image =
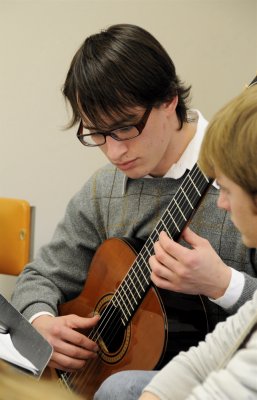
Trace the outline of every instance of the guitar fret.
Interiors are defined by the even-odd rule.
[[[140,281],[138,277],[135,275],[138,282],[140,286],[142,291],[143,291],[144,293],[145,289],[143,285]],[[141,274],[144,278],[145,278],[143,274]]]
[[[138,275],[135,273],[135,270],[134,273],[135,277],[142,289],[144,292],[144,288],[140,280],[139,279]],[[139,271],[142,275],[142,272],[139,268],[138,273]],[[138,266],[138,263],[137,264]]]
[[[181,190],[187,201],[191,208],[191,209],[195,209],[194,208],[189,199],[187,195],[182,186],[181,185]]]
[[[137,287],[134,283],[132,277],[131,279],[130,274],[128,274],[128,276],[130,280],[132,283],[134,290],[135,288],[136,293],[140,300],[141,297]]]
[[[178,232],[182,232],[181,231],[178,226],[173,217],[170,211],[168,209],[167,211],[170,217],[176,228]]]
[[[133,311],[133,307],[129,298],[125,289],[123,290],[125,294],[125,295],[128,300],[128,304],[132,309]],[[130,291],[130,289],[128,284],[126,281],[124,282],[127,288],[129,288]],[[130,312],[128,309],[128,307],[126,307],[129,312]]]
[[[145,280],[146,284],[149,284],[149,281],[143,271],[142,269],[141,272],[141,273]],[[148,263],[147,261],[143,259],[144,260],[142,260],[145,265],[147,270],[149,271]],[[145,291],[145,288],[142,289]]]
[[[164,222],[163,220],[162,223],[165,229],[165,231],[168,231],[168,228]]]
[[[140,269],[141,274],[144,278],[146,283],[147,283],[148,285],[149,281],[144,273],[143,269],[141,268]],[[149,270],[148,264],[148,260],[145,260],[145,259],[141,257],[141,260],[146,267],[146,270]],[[142,265],[140,266],[142,267]]]
[[[196,186],[190,175],[188,175],[189,178],[193,184],[193,185],[199,196],[201,196],[201,194],[197,187]]]
[[[146,245],[145,248],[149,256],[152,256],[152,254]]]
[[[140,299],[141,299],[142,295],[139,293],[138,288],[133,281],[129,273],[128,276],[128,277],[132,283],[133,286],[132,286],[136,291],[139,298]],[[135,274],[135,271],[133,271],[134,273],[134,275],[137,281],[141,287],[141,288],[145,293],[145,289],[140,280],[138,275]],[[137,271],[143,276],[147,283],[148,283],[144,274],[142,270],[140,269]],[[136,303],[136,300],[134,296],[130,286],[128,284],[127,286],[135,301]],[[130,304],[133,311],[134,308],[131,303]],[[127,295],[126,296],[127,298]]]
[[[149,238],[152,244],[152,248],[154,244],[158,239],[159,233],[159,231],[158,226],[157,226],[152,233],[151,237]]]
[[[129,290],[133,298],[135,303],[137,303],[137,301],[134,295],[132,290],[131,289],[129,284],[128,286]],[[130,276],[130,274],[128,274],[128,279],[129,277],[130,281],[132,284],[138,295],[139,295],[139,294],[135,285],[133,285],[133,282]]]
[[[142,295],[142,289],[140,292],[140,289],[131,278],[130,279],[132,283],[132,287],[135,291],[138,299],[137,298],[137,302],[141,299]],[[139,283],[139,280],[138,281]],[[136,304],[137,306],[137,303]]]
[[[182,211],[175,198],[174,197],[174,202],[179,210],[184,220],[187,221],[187,220],[184,215]]]

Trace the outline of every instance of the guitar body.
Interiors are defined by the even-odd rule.
[[[113,329],[112,341],[98,339],[98,343],[101,350],[99,358],[95,360],[88,360],[84,369],[75,373],[65,373],[64,379],[67,386],[76,392],[85,396],[90,399],[104,380],[113,373],[123,370],[134,369],[140,369],[151,370],[157,365],[165,351],[167,338],[167,325],[166,316],[162,302],[155,289],[151,286],[136,311],[134,315],[125,328],[120,324]],[[114,238],[105,241],[98,249],[92,261],[85,286],[79,297],[60,306],[60,315],[75,314],[87,318],[93,311],[101,314],[130,268],[136,257],[136,251],[127,243],[121,239]]]

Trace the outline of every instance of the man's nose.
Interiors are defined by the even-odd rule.
[[[226,211],[230,211],[230,205],[226,195],[220,191],[219,196],[217,201],[217,205],[218,207],[226,210]]]
[[[128,141],[118,141],[114,139],[110,136],[107,136],[106,139],[106,144],[105,146],[106,150],[106,154],[110,160],[114,161],[119,161],[121,157],[122,156],[127,152],[128,148]]]

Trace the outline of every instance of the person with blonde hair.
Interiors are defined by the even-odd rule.
[[[82,400],[80,397],[61,387],[56,382],[52,382],[44,380],[37,380],[37,379],[18,371],[5,362],[0,360],[0,400],[62,400]]]
[[[160,371],[145,388],[140,400],[175,400],[186,399],[190,400],[239,399],[257,399],[257,291],[254,292],[253,298],[243,305],[236,314],[230,317],[224,322],[219,323],[211,334],[207,335],[205,341],[200,342],[197,347],[192,347],[188,352],[182,352]],[[220,187],[220,193],[217,205],[230,213],[231,219],[240,232],[243,242],[251,249],[257,249],[257,85],[247,89],[221,109],[214,117],[208,127],[201,148],[198,162],[202,170],[209,176],[216,179]],[[167,246],[163,236],[156,247],[156,252],[150,263],[158,262],[159,252],[166,256],[164,268],[169,268],[169,264],[174,256],[173,248]]]

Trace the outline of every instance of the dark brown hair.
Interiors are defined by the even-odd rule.
[[[180,122],[180,129],[187,118],[187,101],[191,88],[183,86],[176,73],[175,67],[171,59],[163,47],[150,33],[138,26],[127,24],[119,24],[102,31],[87,38],[76,53],[72,61],[64,84],[63,91],[64,96],[69,101],[72,108],[73,114],[69,127],[73,126],[81,117],[81,111],[95,127],[104,126],[104,117],[111,119],[115,122],[115,118],[127,116],[130,108],[137,107],[160,106],[163,102],[170,101],[178,94],[177,116]]]

